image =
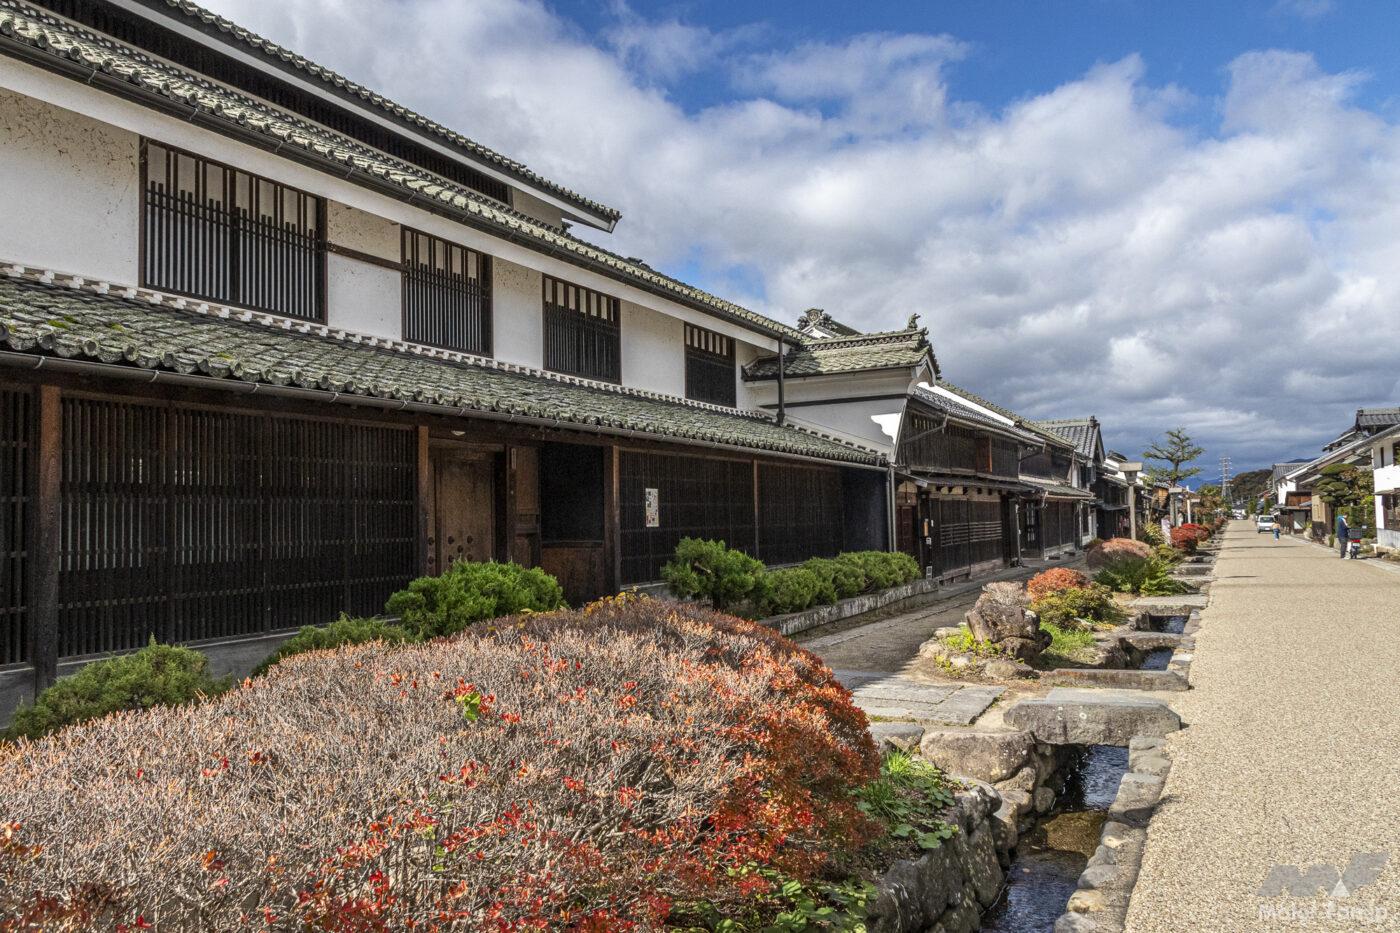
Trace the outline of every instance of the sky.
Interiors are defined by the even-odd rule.
[[[784,0],[754,3],[477,0],[207,0],[215,10],[624,213],[612,235],[575,228],[581,236],[789,323],[811,306],[865,330],[896,329],[917,312],[946,378],[1033,418],[1098,416],[1108,446],[1133,457],[1169,428],[1183,427],[1203,446],[1206,477],[1227,454],[1238,471],[1308,455],[1350,425],[1356,407],[1400,402],[1400,57],[1393,54],[1400,4],[1351,0],[1015,0],[872,3]]]

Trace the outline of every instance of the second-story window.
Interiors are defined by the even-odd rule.
[[[147,140],[142,149],[143,194],[142,283],[147,287],[308,320],[325,320],[325,201],[282,184]]]
[[[491,274],[490,257],[459,245],[405,228],[402,233],[403,285],[403,335],[407,341],[489,356],[491,352]]]
[[[543,279],[544,365],[547,370],[611,382],[621,382],[620,303],[616,298],[545,275]]]
[[[736,405],[736,382],[734,344],[732,338],[686,323],[685,328],[685,392],[688,399],[732,407]]]

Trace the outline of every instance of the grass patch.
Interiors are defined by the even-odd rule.
[[[1093,631],[1072,627],[1065,627],[1042,621],[1041,628],[1052,636],[1051,645],[1037,658],[1037,667],[1049,668],[1077,666],[1093,659],[1093,651],[1095,640]]]

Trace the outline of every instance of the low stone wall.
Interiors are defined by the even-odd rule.
[[[1120,933],[1124,930],[1132,892],[1139,874],[1146,842],[1148,824],[1159,802],[1171,764],[1164,738],[1134,738],[1129,746],[1129,769],[1120,782],[1118,791],[1101,832],[1100,843],[1079,879],[1076,892],[1070,898],[1067,909],[1054,926],[1055,933]]]
[[[217,677],[231,674],[239,678],[246,676],[286,640],[296,633],[293,629],[269,635],[209,643],[194,643],[187,645],[205,654],[209,659],[210,672]],[[26,665],[0,670],[0,729],[8,725],[15,711],[20,705],[33,702],[34,696],[34,676],[32,668]],[[59,678],[76,673],[89,663],[117,655],[105,655],[61,662],[58,670]]]
[[[1051,810],[1064,787],[1066,758],[1072,751],[1039,742],[1028,731],[993,731],[970,729],[942,728],[924,730],[917,741],[921,755],[947,773],[963,775],[987,784],[998,793],[999,806],[994,818],[997,849],[1008,853],[1016,846],[1021,834],[1029,830],[1037,818]]]
[[[941,933],[969,933],[979,928],[981,912],[995,902],[1005,881],[1003,866],[1009,860],[1009,849],[999,845],[995,823],[1003,803],[997,791],[981,781],[962,779],[964,786],[943,818],[957,827],[954,835],[937,848],[915,859],[899,860],[884,873],[876,884],[877,893],[866,924],[871,933],[920,933],[935,930]]]
[[[937,581],[921,578],[910,583],[890,588],[879,592],[860,595],[800,612],[777,616],[761,620],[761,624],[774,629],[787,637],[810,629],[883,608],[916,597],[937,592],[938,586]]]

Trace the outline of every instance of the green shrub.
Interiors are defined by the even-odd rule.
[[[286,657],[308,651],[328,649],[376,641],[392,644],[401,644],[415,639],[403,626],[375,618],[353,618],[343,614],[337,620],[325,626],[305,626],[284,643],[270,656],[254,669],[253,676],[259,676]]]
[[[1171,565],[1155,555],[1147,558],[1127,560],[1100,571],[1095,577],[1095,581],[1115,591],[1150,596],[1179,594],[1190,590],[1185,584],[1170,577]]]
[[[1166,544],[1166,542],[1159,527],[1155,524],[1151,523],[1146,523],[1139,528],[1138,535],[1139,539],[1151,546],[1156,547]]]
[[[722,610],[747,597],[761,595],[760,587],[765,568],[762,562],[740,551],[727,548],[723,541],[683,538],[677,546],[674,558],[662,568],[662,577],[675,595],[681,598],[705,598],[715,609]]]
[[[864,570],[855,562],[824,558],[812,558],[801,565],[821,577],[831,588],[837,599],[846,599],[860,594],[867,588],[867,581]]]
[[[1062,627],[1053,623],[1042,623],[1042,630],[1049,633],[1052,639],[1051,643],[1041,655],[1041,663],[1049,663],[1080,660],[1086,651],[1094,646],[1094,637],[1092,632],[1078,626]]]
[[[1155,547],[1153,553],[1163,562],[1173,566],[1179,563],[1183,560],[1185,555],[1177,549],[1169,545],[1163,544]]]
[[[917,562],[908,554],[876,551],[863,551],[842,553],[835,559],[859,568],[866,577],[868,591],[878,591],[910,582],[918,577],[920,572]]]
[[[1030,608],[1039,615],[1042,625],[1053,625],[1061,627],[1076,627],[1081,620],[1094,624],[1118,624],[1125,619],[1126,614],[1113,599],[1112,592],[1107,586],[1095,583],[1085,587],[1069,588],[1049,593],[1035,600]]]
[[[528,569],[514,563],[480,562],[457,562],[440,576],[419,578],[411,582],[407,588],[392,595],[386,605],[386,612],[401,619],[403,628],[411,639],[425,639],[454,634],[477,622],[528,611],[541,612],[564,607],[563,593],[555,578],[539,569]]]
[[[199,698],[218,694],[228,689],[232,678],[215,679],[208,675],[208,657],[190,648],[158,644],[153,640],[148,646],[136,652],[91,663],[72,675],[63,678],[40,693],[34,704],[18,709],[6,734],[7,738],[36,738],[71,724],[100,717],[116,711],[182,704]]]
[[[793,567],[766,572],[762,577],[760,603],[763,615],[767,616],[798,612],[819,604],[828,604],[835,601],[835,594],[830,585],[814,572],[804,567]]]

